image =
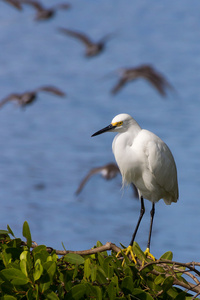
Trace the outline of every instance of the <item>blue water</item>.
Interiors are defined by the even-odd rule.
[[[200,243],[200,206],[199,202],[200,186],[199,168],[200,126],[199,112],[200,108],[199,92],[200,88],[200,20],[199,16],[200,2],[196,0],[192,4],[186,0],[179,2],[171,1],[118,1],[112,0],[92,1],[74,0],[70,11],[59,11],[52,20],[41,22],[34,22],[34,10],[27,6],[22,13],[3,2],[0,3],[0,77],[1,99],[12,92],[21,92],[48,84],[55,85],[67,93],[67,98],[61,98],[45,93],[40,93],[37,102],[23,110],[12,103],[5,105],[0,112],[0,198],[1,208],[0,229],[5,229],[8,223],[16,235],[21,237],[23,221],[28,220],[34,241],[62,250],[62,241],[67,249],[76,250],[91,248],[99,240],[103,243],[110,241],[117,244],[121,243],[128,246],[139,214],[140,202],[133,197],[131,189],[121,190],[121,175],[109,183],[97,175],[88,182],[80,196],[75,196],[75,192],[81,180],[91,168],[105,164],[114,160],[111,148],[113,134],[106,134],[91,139],[91,134],[109,124],[115,115],[123,112],[131,114],[143,128],[149,129],[161,137],[170,147],[177,163],[180,197],[177,203],[167,207],[162,200],[157,204],[152,239],[151,252],[157,257],[169,250],[173,251],[175,260],[184,261],[199,261]],[[129,84],[115,98],[109,93],[118,78],[114,71],[122,67],[136,66],[144,63],[151,64],[166,76],[175,89],[176,93],[169,92],[167,98],[163,99],[152,86],[142,79]],[[97,39],[108,33],[113,33],[113,37],[107,44],[105,52],[91,59],[84,58],[84,47],[77,41],[61,34],[56,29],[60,26],[80,30]],[[146,212],[136,239],[143,250],[146,246],[149,226],[151,203],[145,200]],[[58,1],[45,0],[46,5],[54,4]]]

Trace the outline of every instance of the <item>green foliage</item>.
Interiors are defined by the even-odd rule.
[[[4,300],[25,299],[47,299],[52,300],[65,299],[69,300],[96,299],[139,299],[143,300],[164,299],[185,299],[188,294],[178,288],[173,286],[174,276],[165,276],[165,270],[161,267],[153,264],[146,267],[139,271],[136,265],[126,257],[124,262],[120,259],[116,258],[116,252],[109,255],[106,251],[99,253],[83,256],[73,253],[69,253],[59,258],[54,250],[50,252],[44,245],[37,246],[31,252],[31,234],[27,221],[23,226],[23,235],[26,239],[26,244],[19,239],[15,237],[9,226],[4,230],[0,230],[0,298]],[[137,256],[148,261],[138,244],[134,243],[133,248]],[[172,252],[167,252],[160,258],[170,260],[172,260]],[[159,275],[152,273],[152,270],[159,271]],[[96,247],[101,246],[101,242],[97,242]],[[180,272],[179,279],[182,278]],[[10,235],[15,238],[11,239]]]

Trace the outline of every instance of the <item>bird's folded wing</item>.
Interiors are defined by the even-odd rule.
[[[147,152],[149,167],[149,169],[154,176],[156,181],[165,191],[169,193],[173,193],[176,189],[177,183],[177,174],[176,167],[173,156],[167,145],[161,140],[157,137],[159,139],[157,142],[151,141],[148,142]]]

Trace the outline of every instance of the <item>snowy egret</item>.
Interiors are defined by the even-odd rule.
[[[76,192],[76,195],[78,195],[82,190],[88,180],[94,175],[100,173],[104,179],[109,180],[110,180],[116,177],[119,172],[120,174],[120,171],[118,167],[115,163],[109,163],[105,165],[104,166],[92,168],[88,173],[83,179],[80,184]],[[133,184],[132,184],[134,195],[136,196],[138,195],[137,190]]]
[[[23,93],[13,93],[2,99],[0,103],[0,107],[1,107],[6,103],[9,101],[17,101],[19,105],[23,107],[27,105],[32,103],[36,98],[37,97],[37,93],[41,91],[49,92],[56,95],[61,96],[65,96],[65,93],[59,89],[53,86],[43,86],[45,87],[40,87],[34,90],[25,92]]]
[[[164,77],[164,76],[157,72],[152,66],[148,65],[142,65],[137,67],[131,68],[125,68],[118,71],[121,71],[121,77],[117,84],[116,84],[112,90],[112,94],[116,94],[127,82],[132,81],[140,77],[145,79],[149,81],[158,91],[162,96],[166,96],[166,92],[165,89],[168,88],[173,89],[172,87]]]
[[[50,18],[54,16],[56,11],[56,10],[61,9],[68,9],[72,6],[71,5],[66,3],[67,4],[57,4],[52,7],[48,8],[45,8],[40,2],[33,0],[20,0],[21,5],[22,4],[25,4],[33,6],[37,12],[35,18],[35,20],[45,20]]]
[[[129,247],[132,246],[141,221],[144,214],[145,213],[144,198],[152,202],[151,218],[149,234],[147,246],[145,253],[151,256],[150,251],[150,247],[152,228],[155,209],[155,203],[162,199],[168,206],[172,202],[177,202],[178,198],[178,186],[176,165],[172,154],[167,145],[157,136],[153,133],[140,127],[138,123],[128,114],[120,114],[115,116],[110,125],[96,132],[91,136],[95,136],[103,133],[107,131],[118,132],[113,141],[112,148],[114,155],[122,176],[123,185],[133,183],[138,190],[139,197],[141,202],[141,206],[140,215],[134,232]]]
[[[80,40],[86,47],[86,51],[85,55],[89,57],[94,56],[98,54],[104,50],[105,46],[105,44],[110,37],[112,35],[108,34],[103,37],[97,42],[93,42],[89,37],[82,33],[77,31],[72,30],[65,28],[58,28],[59,31],[63,32],[63,33],[76,38]]]

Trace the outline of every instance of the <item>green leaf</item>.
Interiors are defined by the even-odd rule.
[[[170,251],[169,251],[165,253],[160,257],[160,260],[164,259],[167,260],[172,260],[173,256],[173,253]]]
[[[113,262],[113,257],[111,256],[109,256],[105,258],[103,264],[103,270],[104,270],[106,275],[109,279],[113,276],[114,272],[114,266],[113,268],[114,263]]]
[[[94,287],[96,291],[96,300],[102,300],[102,292],[100,287],[96,286],[94,286]]]
[[[128,276],[124,278],[122,282],[121,287],[124,293],[125,294],[127,295],[132,293],[134,289],[134,285],[133,280],[130,276]]]
[[[135,299],[148,300],[153,300],[152,296],[149,294],[145,292],[141,289],[137,288],[136,287],[132,293],[134,295],[138,297]]]
[[[0,230],[0,235],[8,235],[9,233],[9,231],[5,230]]]
[[[23,260],[27,261],[27,256],[29,252],[26,250],[24,251],[20,254],[20,260]]]
[[[153,268],[160,273],[166,274],[164,273],[166,273],[164,269],[158,265],[154,264],[156,265],[153,265]]]
[[[7,295],[4,296],[0,299],[5,300],[16,300],[17,298],[13,296]]]
[[[143,261],[146,260],[146,257],[144,253],[136,242],[134,242],[133,245],[133,253],[136,254],[136,255],[139,259]]]
[[[117,295],[119,292],[119,288],[118,277],[116,275],[112,277],[111,282],[115,284],[114,285],[116,288]]]
[[[163,290],[166,291],[167,291],[172,287],[174,280],[173,276],[168,276],[164,281],[162,285]]]
[[[88,283],[85,283],[86,292],[87,298],[91,299],[89,298],[95,298],[96,296],[96,289],[95,288],[91,283],[87,282]]]
[[[105,259],[102,253],[97,253],[97,255],[98,261],[101,267],[103,268],[104,267],[104,263]]]
[[[46,262],[48,257],[51,255],[47,252],[46,247],[45,245],[41,245],[37,246],[36,248],[34,248],[32,252],[34,256],[34,257],[35,262],[38,258],[39,259],[43,262]]]
[[[27,246],[30,248],[32,244],[32,240],[29,226],[27,221],[25,221],[23,225],[23,236],[26,238],[27,242]]]
[[[53,300],[59,300],[58,296],[52,291],[52,292],[47,294],[46,296],[45,294],[46,298],[46,299]]]
[[[107,278],[106,280],[106,275],[102,268],[99,266],[97,266],[96,280],[99,282],[97,283],[104,284],[108,282]]]
[[[97,267],[97,265],[91,264],[91,280],[92,282],[96,281]]]
[[[91,275],[91,268],[90,267],[91,263],[90,258],[87,258],[84,263],[84,277],[85,279],[89,279],[89,278]]]
[[[10,250],[10,248],[6,248],[7,249],[3,250],[2,255],[3,262],[6,268],[7,266],[8,268],[9,263],[11,263],[12,259],[12,253],[11,252],[7,252],[8,249]]]
[[[26,251],[23,251],[20,255],[20,268],[22,272],[27,276],[25,277],[28,277],[28,273],[27,266],[28,265],[27,262],[27,257],[31,255],[30,254],[29,252],[25,250]]]
[[[43,272],[43,265],[42,267],[41,260],[39,259],[37,259],[34,266],[34,270],[33,275],[34,281],[38,280],[41,276]]]
[[[39,292],[43,294],[46,292],[44,291],[50,290],[51,283],[49,280],[48,282],[42,283],[40,283],[39,288]],[[44,280],[43,276],[40,281],[43,281]]]
[[[116,294],[117,290],[115,284],[112,282],[111,282],[108,287],[107,290],[109,298],[109,300],[114,300],[116,298]]]
[[[103,246],[103,244],[99,241],[97,241],[96,246],[97,248]]]
[[[77,265],[79,264],[74,265],[73,280],[75,280],[75,279],[78,275],[78,270],[79,272],[78,266],[80,265]]]
[[[26,250],[24,251],[20,254],[20,267],[23,273],[28,277],[28,275],[31,271],[33,267],[33,263],[32,260],[33,262],[32,255],[29,253],[31,252]],[[25,261],[26,262],[26,266],[24,263],[25,262],[21,263],[21,261]]]
[[[188,293],[187,295],[186,292],[182,291],[183,292],[180,291],[178,295],[173,299],[176,300],[180,300],[184,299],[185,300],[190,300],[194,299],[193,295],[192,297],[187,297]]]
[[[101,289],[97,286],[93,286],[92,284],[88,283],[85,284],[87,299],[91,299],[100,300],[102,299],[102,294]]]
[[[156,285],[158,285],[164,282],[165,278],[165,276],[161,274],[157,276],[156,277],[154,281]]]
[[[168,290],[167,291],[166,293],[173,299],[175,299],[180,293],[176,288],[172,287]],[[185,297],[181,298],[184,299],[185,299]],[[186,296],[186,293],[185,294]]]
[[[84,264],[85,260],[82,256],[75,253],[69,253],[65,255],[64,260],[69,263],[74,264],[79,264],[77,265],[81,264]]]
[[[32,287],[33,288],[30,288],[26,294],[26,299],[29,300],[33,300],[38,299],[38,291],[37,286],[36,284],[36,289]]]
[[[29,280],[28,279],[22,271],[18,269],[12,268],[8,268],[10,269],[5,269],[0,272],[3,276],[5,278],[10,281],[14,285],[23,285],[27,284]]]
[[[67,251],[65,247],[63,242],[61,243],[64,250]]]
[[[43,267],[44,269],[47,273],[51,281],[52,281],[56,271],[56,263],[53,261],[49,261],[45,263],[44,262]]]
[[[26,296],[28,300],[39,300],[39,289],[37,284],[35,284],[34,287],[30,288],[28,291]]]
[[[14,237],[15,237],[15,236],[9,225],[7,225],[8,232]]]
[[[25,260],[23,258],[20,262],[20,268],[23,273],[23,275],[24,273],[26,277],[28,277],[27,266],[27,264]]]
[[[68,297],[65,299],[70,300],[76,300],[80,299],[84,296],[86,292],[86,288],[85,284],[79,284],[72,287],[72,288],[66,296]]]

